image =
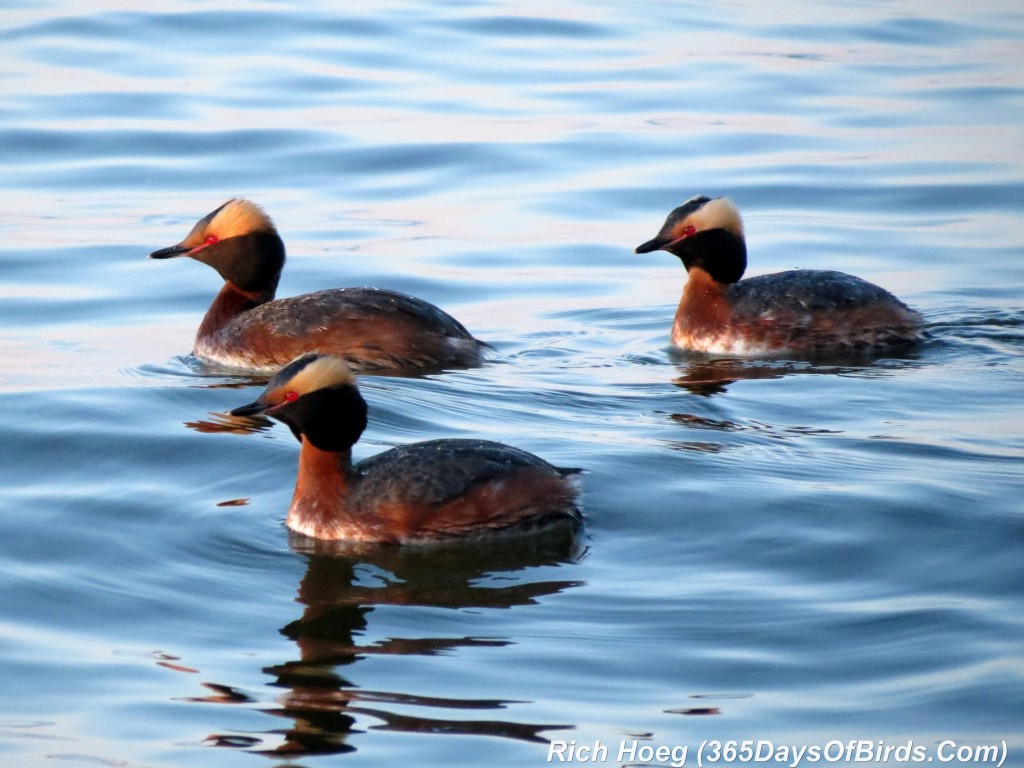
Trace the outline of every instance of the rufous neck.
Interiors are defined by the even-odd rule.
[[[691,267],[688,272],[688,278],[676,313],[675,324],[678,333],[685,329],[689,332],[707,334],[721,331],[728,323],[730,316],[728,303],[723,293],[728,287],[717,281],[705,270],[699,267]]]
[[[227,280],[210,306],[200,326],[197,336],[203,337],[216,332],[237,316],[272,299],[274,294],[273,289],[269,292],[244,291]]]
[[[299,461],[298,476],[287,520],[288,527],[301,533],[321,538],[337,538],[330,533],[345,524],[348,517],[346,502],[353,481],[350,449],[340,452],[320,450],[303,435]]]

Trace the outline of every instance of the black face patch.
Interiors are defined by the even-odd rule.
[[[695,266],[703,269],[716,281],[722,283],[737,283],[742,277],[746,268],[746,247],[743,238],[722,228],[699,232],[683,241],[675,252],[680,258],[688,271]]]
[[[367,406],[355,385],[343,384],[310,392],[296,400],[277,407],[271,415],[287,425],[299,441],[304,436],[315,446],[321,450],[338,452],[350,449],[358,440],[367,425]]]
[[[285,260],[284,246],[277,233],[258,231],[225,239],[196,252],[193,258],[214,268],[225,280],[246,291],[275,291]]]

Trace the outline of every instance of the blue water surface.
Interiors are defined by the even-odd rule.
[[[560,763],[559,744],[609,748],[592,765],[695,762],[702,743],[754,741],[766,766],[792,764],[789,747],[832,749],[818,764],[894,765],[884,746],[917,746],[934,764],[983,764],[975,748],[995,745],[1004,765],[1024,765],[1024,63],[1024,12],[1017,2],[548,2],[387,0],[371,2],[41,0],[0,8],[0,407],[0,764],[14,766],[539,766]],[[335,550],[291,536],[282,524],[294,483],[298,447],[285,427],[232,432],[219,415],[254,398],[259,381],[204,370],[187,356],[200,318],[220,283],[210,268],[188,260],[148,261],[148,252],[180,241],[196,219],[237,194],[260,202],[274,219],[290,252],[279,296],[353,284],[405,290],[446,308],[496,351],[485,367],[418,378],[364,378],[372,423],[355,452],[361,457],[404,442],[452,436],[497,439],[582,469],[587,530],[577,543],[540,539],[446,550]],[[751,275],[797,267],[845,270],[883,285],[925,314],[932,339],[901,355],[857,359],[727,360],[671,352],[667,335],[685,274],[670,254],[633,255],[673,207],[695,194],[730,195],[745,214]],[[736,751],[707,763],[752,764]]]

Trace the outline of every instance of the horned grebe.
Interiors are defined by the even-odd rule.
[[[231,199],[198,221],[183,242],[151,253],[154,260],[187,255],[214,268],[225,281],[199,327],[192,351],[197,357],[229,367],[259,373],[272,373],[304,351],[318,351],[340,355],[356,370],[375,373],[412,372],[478,365],[485,345],[473,337],[457,320],[430,303],[393,291],[370,288],[331,289],[277,300],[273,300],[285,260],[285,247],[270,219],[259,206],[245,199]]]
[[[231,416],[270,415],[286,424],[301,443],[297,483],[285,524],[293,530],[315,538],[384,543],[430,543],[563,526],[574,531],[581,525],[576,484],[570,476],[579,471],[560,469],[529,453],[497,442],[467,439],[441,439],[399,446],[352,465],[351,450],[366,426],[367,407],[344,360],[314,353],[301,356],[276,373],[256,402],[231,410]]]
[[[740,280],[746,268],[746,250],[742,220],[736,207],[726,198],[694,197],[670,213],[657,237],[635,248],[637,254],[666,249],[681,259],[689,275],[675,317],[671,338],[673,345],[696,352],[757,355],[783,352],[861,350],[909,344],[924,338],[923,318],[884,289],[855,276],[828,270],[793,270]]]

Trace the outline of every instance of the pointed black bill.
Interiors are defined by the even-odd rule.
[[[150,258],[157,259],[163,259],[175,257],[187,254],[191,249],[190,247],[183,244],[177,244],[177,245],[166,247],[153,252],[150,254]]]
[[[664,238],[657,237],[636,247],[634,251],[635,254],[644,254],[663,249],[668,243]]]
[[[251,416],[263,414],[273,406],[263,403],[258,400],[249,404],[238,407],[229,411],[229,415],[234,416]]]

